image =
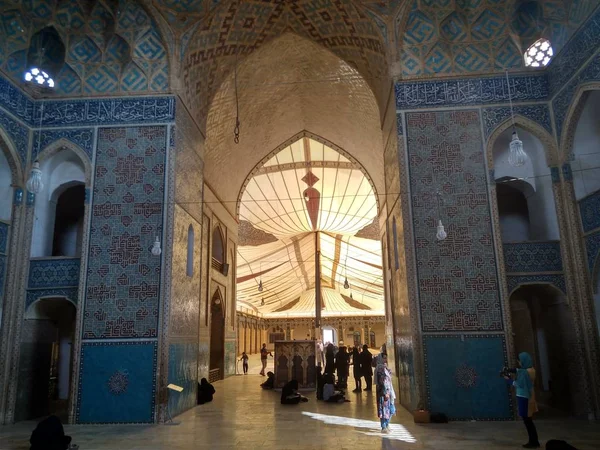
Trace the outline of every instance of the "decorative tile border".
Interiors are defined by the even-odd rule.
[[[91,161],[93,157],[94,131],[92,128],[81,128],[77,129],[43,129],[41,132],[41,140],[40,137],[40,131],[35,131],[32,142],[32,161],[38,156],[38,149],[41,153],[46,148],[55,142],[61,139],[65,139],[80,147],[87,155]],[[38,138],[39,142],[39,147],[38,144]]]
[[[30,97],[25,94],[18,88],[4,77],[0,76],[0,105],[17,118],[28,124],[32,123],[33,116],[34,102]]]
[[[561,256],[560,242],[555,241],[551,242],[537,242],[503,243],[505,269],[507,273],[529,273],[552,272],[561,272],[563,268]]]
[[[537,104],[535,105],[522,105],[524,106],[515,105],[514,109],[515,115],[520,115],[539,124],[551,134],[553,133],[550,112],[547,104]],[[493,108],[484,108],[482,112],[483,117],[485,137],[486,141],[497,127],[511,117],[511,112],[510,107],[497,107]]]
[[[548,68],[548,78],[550,90],[553,93],[558,91],[581,66],[600,46],[600,9],[598,9],[566,44],[558,55],[553,59]]]
[[[588,263],[588,268],[590,273],[594,273],[594,268],[597,260],[600,256],[600,231],[588,235],[584,238],[587,255]]]
[[[600,228],[600,190],[585,197],[578,202],[584,232],[589,232],[598,228]]]
[[[521,285],[534,284],[549,284],[553,285],[567,295],[567,290],[564,275],[560,274],[531,274],[529,275],[511,275],[507,276],[507,282],[509,295],[518,287]]]
[[[436,81],[406,82],[395,83],[396,109],[411,109],[446,106],[482,105],[494,103],[504,103],[509,101],[506,79],[500,75],[496,77],[460,79]],[[549,96],[548,80],[545,73],[533,75],[513,75],[510,80],[512,99],[517,102],[530,101],[540,101],[547,100]]]
[[[26,297],[25,307],[27,308],[33,304],[37,300],[41,298],[62,297],[66,298],[73,302],[74,304],[78,305],[78,287],[72,288],[61,288],[39,289],[27,290]]]
[[[28,283],[28,289],[34,289],[64,287],[77,287],[79,284],[80,262],[80,258],[50,258],[46,259],[34,259],[30,260],[29,276]]]

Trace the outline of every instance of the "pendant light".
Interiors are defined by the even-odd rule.
[[[440,207],[441,199],[441,193],[437,191],[438,211],[438,218],[439,216],[436,235],[437,240],[441,241],[446,239],[447,238],[447,234],[444,228],[444,226],[441,219],[441,205]]]
[[[516,126],[514,116],[514,111],[510,86],[508,74],[508,70],[505,71],[508,90],[510,107],[511,111],[511,116],[513,128],[512,138],[509,147],[509,156],[508,161],[511,166],[515,167],[519,167],[525,164],[527,159],[527,155],[524,150],[523,146],[523,142],[519,138],[517,133]]]
[[[26,183],[26,187],[29,192],[33,194],[37,194],[43,190],[42,171],[41,172],[39,161],[35,160],[32,165],[29,178]],[[44,109],[44,102],[42,102],[40,109],[40,117],[38,134],[37,151],[38,156],[41,150],[41,142],[42,128]]]
[[[261,306],[264,306],[265,305],[265,301],[263,297],[261,300]]]
[[[160,256],[162,252],[162,251],[159,238],[158,235],[155,239],[153,246],[151,250],[152,255],[156,256]]]

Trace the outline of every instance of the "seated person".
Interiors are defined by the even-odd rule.
[[[324,378],[325,378],[325,382],[323,390],[323,400],[327,402],[338,403],[342,403],[346,401],[343,392],[335,390],[333,376],[327,373]]]
[[[317,400],[323,400],[323,390],[325,382],[325,378],[322,374],[322,370],[321,366],[317,366],[317,381],[316,394]]]
[[[269,371],[268,373],[267,371],[267,380],[260,385],[263,389],[270,390],[274,389],[274,373]]]
[[[209,383],[206,378],[202,378],[198,386],[197,401],[199,405],[207,403],[213,401],[213,395],[215,394],[215,390],[212,384]]]
[[[50,416],[40,422],[32,433],[30,440],[31,445],[30,450],[64,450],[68,449],[72,438],[69,436],[65,436],[63,426],[59,418],[55,416]]]
[[[309,400],[305,397],[304,397],[297,392],[298,388],[298,380],[291,380],[283,387],[281,397],[281,404],[297,404],[301,402],[306,402]]]

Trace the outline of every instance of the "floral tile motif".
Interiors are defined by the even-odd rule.
[[[52,288],[63,287],[77,287],[79,284],[80,258],[49,258],[47,259],[36,259],[30,260],[29,273],[28,289]]]
[[[560,248],[560,242],[524,242],[520,243],[507,243],[503,244],[504,252],[505,268],[507,273],[531,273],[554,272],[561,272],[563,269]]]
[[[579,208],[584,232],[589,232],[598,228],[600,228],[600,191],[591,194],[579,201]]]

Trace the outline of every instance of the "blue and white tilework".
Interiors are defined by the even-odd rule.
[[[503,243],[505,268],[507,273],[532,273],[555,272],[561,272],[563,269],[560,248],[560,242],[537,242]]]
[[[198,369],[197,365],[198,355],[198,342],[183,342],[179,343],[170,343],[169,349],[168,383],[172,383],[185,389],[180,393],[172,391],[169,394],[169,410],[172,415],[177,415],[195,406],[197,398],[196,398],[198,378]]]
[[[579,206],[583,229],[584,232],[590,232],[600,227],[600,191],[597,191],[589,195],[579,201]]]
[[[153,338],[158,337],[158,320],[161,266],[161,258],[152,255],[151,250],[155,237],[162,238],[167,132],[167,125],[150,127],[103,128],[98,131],[98,141],[95,159],[95,170],[86,293],[85,314],[83,325],[83,335],[84,339]]]
[[[591,274],[595,273],[594,270],[597,263],[598,258],[600,255],[600,231],[595,232],[584,237],[588,261],[588,268]]]
[[[3,111],[0,108],[0,126],[12,141],[12,143],[18,155],[19,155],[21,164],[25,166],[27,159],[27,153],[29,145],[29,131],[26,126],[15,120]]]
[[[566,284],[564,275],[560,274],[527,274],[525,275],[508,275],[507,278],[508,292],[511,293],[520,285],[535,284],[549,284],[553,285],[566,295]]]
[[[96,343],[83,342],[79,376],[79,386],[76,423],[151,423],[154,419],[155,410],[157,342],[137,341],[134,342]]]
[[[41,152],[42,151],[49,146],[60,139],[64,139],[71,142],[81,148],[87,155],[91,163],[93,156],[94,134],[94,130],[90,128],[81,128],[77,129],[46,129],[42,130],[40,140],[40,132],[35,130],[32,145],[32,159],[36,158],[38,154],[38,147]]]
[[[41,298],[57,298],[64,297],[72,302],[77,305],[79,301],[78,296],[78,287],[71,287],[69,288],[59,288],[37,289],[28,289],[26,292],[26,308],[33,304],[37,300]]]
[[[552,135],[552,128],[550,112],[547,104],[537,104],[535,105],[516,105],[514,108],[514,113],[536,122],[544,128]],[[511,112],[510,107],[498,107],[494,108],[484,108],[482,111],[484,126],[485,137],[487,140],[497,127],[511,117]]]
[[[505,77],[489,77],[487,78],[479,78],[437,81],[399,82],[395,84],[396,105],[397,109],[412,109],[430,107],[477,105],[482,105],[494,103],[509,103],[507,83]],[[549,95],[547,76],[542,74],[512,76],[510,80],[510,89],[513,101],[517,102],[528,101],[540,101],[547,100]]]
[[[30,260],[29,273],[28,289],[35,289],[61,287],[75,287],[79,285],[80,258],[48,258],[46,259],[34,259]]]
[[[433,335],[423,337],[423,348],[425,368],[425,378],[429,411],[443,412],[452,420],[507,420],[512,419],[511,395],[505,379],[497,375],[502,367],[508,363],[506,353],[506,344],[503,335]]]

